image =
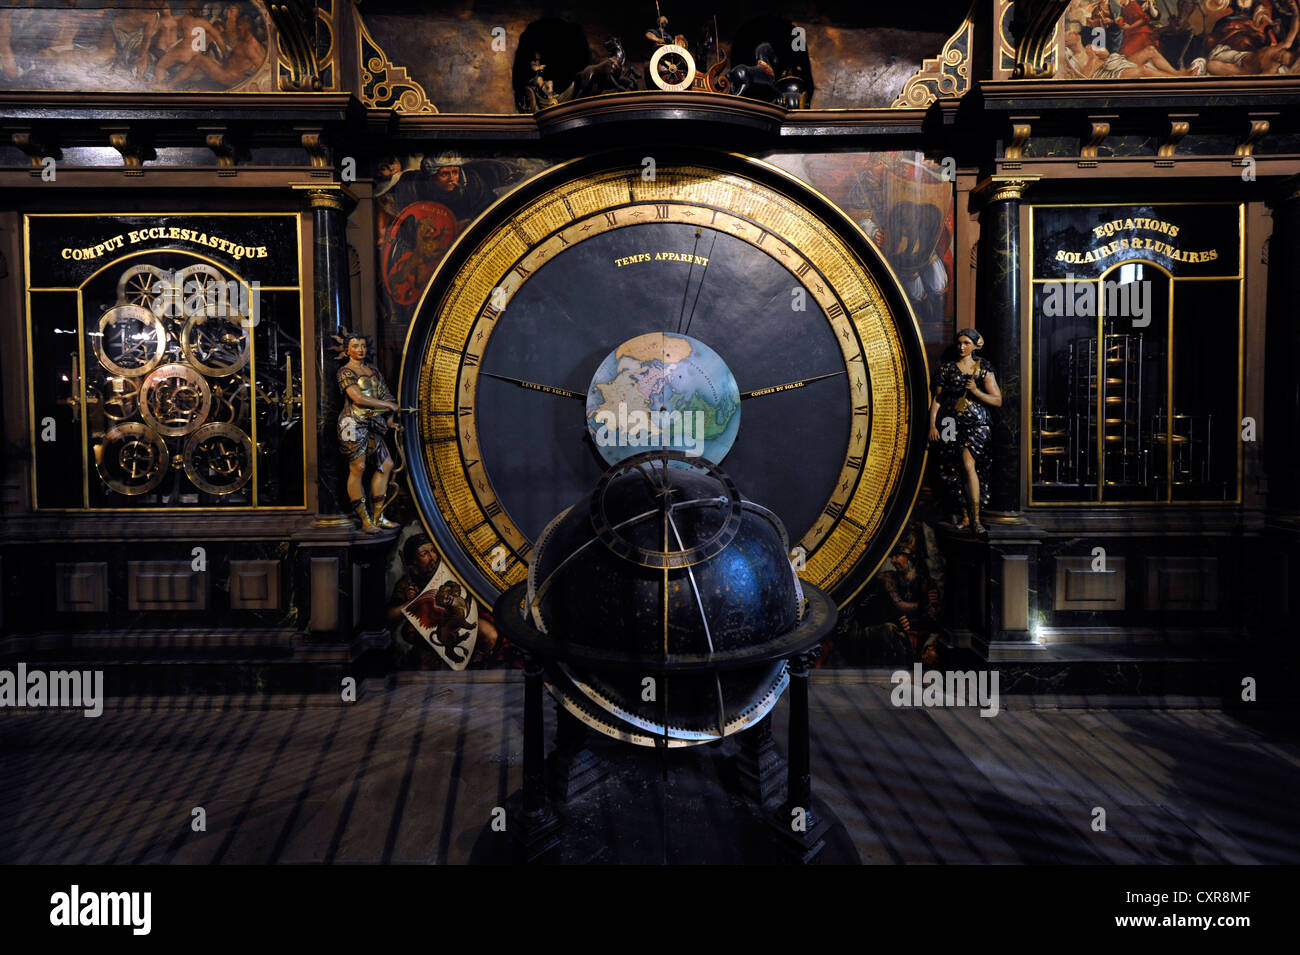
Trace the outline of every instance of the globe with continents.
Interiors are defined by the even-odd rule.
[[[682,334],[656,332],[641,335],[623,342],[603,360],[592,379],[587,398],[587,424],[596,447],[610,465],[651,449],[671,449],[719,463],[731,448],[739,431],[740,400],[737,382],[720,356],[704,343]]]

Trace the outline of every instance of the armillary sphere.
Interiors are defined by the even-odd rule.
[[[114,427],[105,434],[103,452],[97,471],[105,484],[121,494],[133,496],[148,493],[161,483],[168,469],[168,454],[165,442],[155,431],[138,422],[128,422]]]
[[[189,434],[205,421],[211,406],[211,391],[205,379],[193,369],[183,364],[169,364],[159,368],[147,378],[141,390],[140,411],[145,421],[163,435],[174,436]]]
[[[694,59],[685,48],[677,44],[668,44],[658,48],[650,59],[650,77],[660,89],[672,92],[678,92],[688,89],[694,81],[696,70]]]
[[[182,352],[187,360],[206,375],[217,377],[233,375],[245,366],[249,358],[247,329],[241,324],[240,316],[236,313],[230,316],[194,314],[186,321],[180,336]]]
[[[94,350],[101,365],[114,374],[129,378],[141,376],[151,371],[163,358],[168,334],[151,309],[136,305],[126,304],[116,306],[105,311],[98,321],[98,333],[92,337]]]
[[[229,424],[212,422],[204,425],[192,434],[186,443],[182,454],[184,471],[192,483],[205,492],[216,495],[228,495],[242,488],[252,476],[252,446],[249,438],[243,431]]]

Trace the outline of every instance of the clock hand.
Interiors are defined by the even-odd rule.
[[[536,383],[518,378],[488,372],[480,370],[480,374],[515,384],[523,388],[568,398],[573,398],[586,401],[586,395],[560,388]]]
[[[677,328],[678,333],[682,334],[682,322],[685,316],[685,311],[686,299],[693,272],[696,254],[698,251],[698,245],[702,230],[698,226],[695,230],[695,236],[692,257],[690,266],[688,270],[688,277],[684,287]]]
[[[844,374],[844,370],[839,372],[828,373],[779,385],[743,392],[739,395],[742,400],[749,398],[763,396],[801,388],[810,383]]]
[[[693,301],[691,311],[682,334],[686,335],[689,331],[695,310],[698,305],[698,301],[707,273],[709,266],[713,258],[713,251],[718,236],[718,232],[714,231],[709,250],[707,260],[702,272],[701,280],[697,287],[696,297]]]

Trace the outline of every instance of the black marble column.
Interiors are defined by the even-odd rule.
[[[321,188],[307,190],[314,221],[314,304],[316,337],[317,411],[317,481],[320,519],[328,523],[348,523],[343,470],[337,439],[337,419],[342,404],[337,385],[338,363],[334,354],[334,337],[344,329],[352,327],[350,285],[345,234],[346,222],[343,192],[338,189]]]
[[[1002,407],[992,410],[992,459],[990,471],[989,511],[1010,515],[1020,511],[1021,481],[1021,375],[1020,200],[1027,181],[1019,179],[994,179],[983,190],[984,205],[980,217],[980,237],[977,264],[976,325],[986,344],[982,354],[993,364],[1002,395]]]
[[[1269,506],[1300,511],[1300,488],[1296,485],[1300,471],[1300,444],[1293,439],[1300,430],[1300,369],[1296,357],[1300,352],[1300,322],[1296,318],[1296,304],[1300,299],[1300,176],[1284,182],[1273,204],[1273,231],[1269,241],[1266,327],[1265,338],[1265,403],[1263,419],[1257,423],[1261,457],[1267,479]]]

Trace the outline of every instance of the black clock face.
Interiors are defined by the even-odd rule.
[[[612,351],[650,333],[689,337],[717,354],[699,373],[710,379],[732,376],[739,391],[739,426],[721,464],[746,497],[773,510],[787,527],[796,568],[843,603],[883,559],[906,519],[923,470],[927,381],[920,335],[892,276],[867,240],[830,205],[776,169],[727,155],[691,154],[644,180],[639,157],[597,156],[559,167],[498,203],[453,248],[430,284],[414,321],[403,362],[402,403],[419,408],[418,425],[405,431],[416,504],[444,556],[475,593],[488,602],[524,575],[532,543],[551,519],[591,491],[607,467],[586,417],[595,374]]]
[[[595,448],[586,420],[586,401],[593,374],[609,352],[625,341],[652,332],[680,332],[711,346],[731,371],[742,394],[830,374],[799,388],[742,399],[737,441],[720,463],[748,498],[775,509],[795,539],[811,526],[829,498],[843,465],[851,420],[849,371],[831,326],[819,306],[796,311],[798,279],[755,246],[709,227],[674,223],[649,222],[607,232],[564,251],[523,285],[499,320],[482,358],[475,413],[484,465],[496,483],[514,488],[507,505],[519,529],[533,540],[556,514],[590,491],[608,465]],[[633,257],[667,250],[692,259],[616,264]],[[581,400],[518,386],[506,377],[552,386],[581,396]]]

